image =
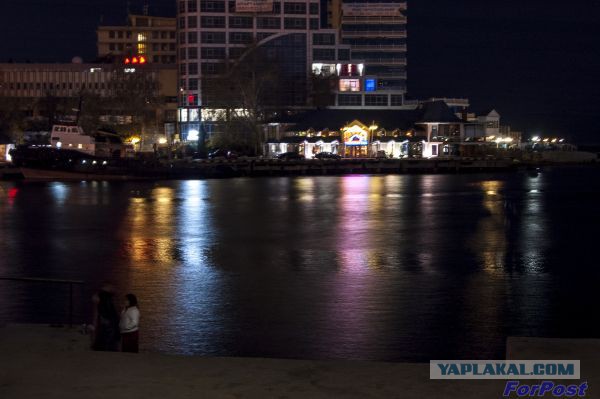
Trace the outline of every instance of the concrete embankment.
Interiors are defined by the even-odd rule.
[[[187,161],[132,163],[128,168],[94,167],[90,165],[76,170],[64,171],[51,169],[13,168],[0,170],[0,179],[61,180],[138,180],[188,179],[242,177],[289,176],[341,175],[358,174],[445,174],[468,173],[508,172],[531,169],[546,166],[567,166],[600,165],[596,163],[586,163],[552,162],[544,160],[531,160],[523,162],[509,159],[466,158],[434,159],[353,159],[327,160],[307,160],[285,161],[270,159],[210,160]]]
[[[510,172],[546,166],[570,166],[597,165],[596,163],[555,163],[543,161],[534,161],[522,162],[511,159],[454,158],[452,159],[437,158],[433,159],[353,159],[284,161],[274,160],[199,161],[175,163],[166,173],[166,178],[225,177],[250,176],[283,176],[370,174],[444,174],[467,173]]]
[[[149,353],[133,354],[93,352],[88,349],[89,337],[68,329],[26,325],[17,325],[0,328],[0,397],[4,399],[21,398],[113,398],[367,398],[501,398],[506,381],[433,381],[429,379],[429,364],[416,364],[349,361],[314,361],[246,358],[218,358],[177,356]],[[588,396],[593,397],[598,388],[600,372],[598,355],[600,347],[600,340],[553,340],[516,338],[508,340],[508,352],[514,359],[582,359],[582,376],[590,385]]]
[[[267,161],[256,161],[250,164],[238,164],[232,169],[243,174],[258,176],[285,174],[299,175],[362,174],[425,173],[449,173],[509,170],[516,165],[510,159],[416,159],[412,160],[386,159],[341,159],[343,160],[323,161],[316,160],[295,162]]]
[[[377,174],[438,173],[457,173],[506,171],[515,169],[517,165],[510,159],[405,159],[358,159],[285,161],[270,159],[229,160],[178,161],[167,163],[155,163],[133,164],[128,168],[112,169],[108,167],[95,167],[90,165],[69,171],[53,170],[21,169],[24,178],[35,180],[93,180],[96,176],[98,180],[157,179],[184,179],[203,178],[281,176],[316,175]],[[7,171],[5,177],[15,177],[19,169],[10,169],[10,176]]]

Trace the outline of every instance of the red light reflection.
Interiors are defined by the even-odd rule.
[[[19,189],[14,187],[8,190],[8,201],[10,205],[13,205],[19,191]]]

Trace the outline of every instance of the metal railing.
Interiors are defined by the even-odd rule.
[[[19,277],[12,277],[0,276],[0,281],[13,281],[35,283],[48,283],[55,284],[68,285],[69,289],[69,300],[68,321],[69,327],[73,326],[74,297],[74,293],[73,288],[75,285],[79,286],[83,286],[84,281],[76,280],[55,279],[43,278]]]

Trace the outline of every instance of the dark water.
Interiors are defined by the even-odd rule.
[[[76,290],[78,317],[89,317],[89,294],[104,280],[111,280],[121,293],[132,291],[140,298],[143,321],[143,349],[175,353],[324,359],[328,358],[425,361],[436,358],[502,358],[506,336],[600,337],[597,318],[599,283],[600,169],[554,169],[534,178],[526,174],[317,177],[164,182],[160,183],[0,183],[0,275],[85,279],[85,288]],[[0,282],[0,321],[45,321],[65,311],[66,288],[39,283]]]

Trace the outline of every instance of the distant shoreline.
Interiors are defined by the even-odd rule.
[[[88,180],[111,181],[160,180],[173,180],[250,177],[315,176],[365,174],[379,175],[384,174],[456,174],[510,172],[525,171],[532,173],[537,173],[538,168],[551,167],[567,167],[598,166],[599,162],[563,162],[533,161],[521,162],[510,159],[461,158],[445,159],[357,159],[288,161],[270,160],[229,160],[175,161],[170,164],[149,166],[142,168],[133,168],[125,172],[105,170],[101,171],[87,170],[67,171],[36,168],[18,168],[8,166],[0,169],[0,180],[52,181],[77,181]]]

